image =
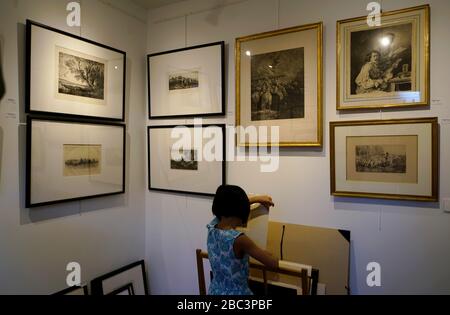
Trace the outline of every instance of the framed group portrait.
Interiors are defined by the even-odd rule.
[[[29,20],[27,20],[26,25],[27,50],[26,83],[26,112],[36,114],[57,115],[94,118],[115,121],[124,121],[125,95],[126,53],[120,50]]]
[[[395,107],[428,106],[430,98],[430,12],[429,4],[395,11],[383,12],[381,16],[381,22],[379,26],[368,26],[367,16],[337,21],[337,110],[344,110]]]
[[[125,189],[125,125],[110,122],[106,123],[87,123],[77,119],[39,118],[28,115],[27,122],[27,140],[26,163],[27,174],[26,187],[26,207],[31,208],[64,202],[124,193]]]
[[[224,41],[218,42],[151,54],[147,55],[148,69],[148,87],[149,119],[175,118],[184,117],[225,115],[225,86]]]
[[[226,176],[225,125],[219,124],[215,125],[202,125],[201,127],[192,125],[154,126],[148,126],[148,172],[149,190],[184,193],[188,194],[208,196],[214,196],[217,188],[226,183]]]
[[[397,200],[438,201],[438,138],[438,118],[419,118],[417,119],[377,120],[357,121],[330,122],[331,170],[331,192],[334,196],[390,199]]]
[[[237,146],[289,146],[322,147],[322,55],[323,23],[316,23],[247,36],[236,39],[236,125],[245,128],[250,126],[261,127],[279,127],[279,140],[275,142],[262,138],[258,134],[258,140],[247,139],[244,135],[238,134]]]

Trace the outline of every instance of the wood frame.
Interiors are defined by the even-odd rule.
[[[396,200],[406,200],[419,201],[434,202],[438,201],[439,185],[439,133],[438,118],[417,118],[415,119],[403,119],[381,120],[346,121],[336,122],[330,122],[330,150],[331,156],[330,160],[331,182],[330,190],[332,195],[339,197],[351,197],[370,198]],[[393,194],[386,194],[366,192],[359,192],[339,191],[336,189],[335,166],[335,128],[343,126],[356,126],[379,125],[412,124],[424,124],[428,123],[432,125],[432,147],[431,151],[432,159],[431,173],[432,179],[432,185],[431,189],[432,193],[430,196],[420,196]]]
[[[323,22],[318,22],[289,28],[241,37],[236,39],[235,48],[235,63],[236,79],[235,83],[236,93],[236,127],[241,125],[241,71],[241,45],[246,42],[260,39],[313,29],[317,29],[317,68],[316,72],[317,76],[317,141],[295,142],[285,142],[281,141],[278,143],[264,143],[252,144],[248,143],[242,144],[237,141],[237,145],[244,147],[267,146],[292,147],[323,147]]]
[[[76,286],[70,287],[60,291],[53,294],[51,295],[70,295],[69,293],[80,290],[80,289],[84,291],[83,292],[85,296],[89,295],[88,290],[87,284],[82,286]]]
[[[301,278],[302,286],[302,291],[303,295],[309,295],[310,290],[311,288],[311,295],[317,295],[317,288],[319,273],[318,269],[313,269],[311,273],[311,277],[308,276],[308,271],[305,269],[303,269],[299,272],[287,269],[280,267],[275,269],[267,267],[261,264],[257,263],[249,262],[249,267],[263,271],[265,289],[267,294],[267,281],[266,272],[273,272],[277,273]],[[197,270],[199,290],[199,295],[206,295],[207,292],[206,287],[204,271],[203,263],[203,259],[209,260],[208,252],[204,252],[200,249],[196,249],[196,256]],[[304,287],[307,290],[303,290]]]
[[[425,86],[424,97],[425,101],[423,102],[388,104],[379,105],[377,106],[363,105],[347,107],[343,107],[340,102],[341,90],[340,73],[341,75],[341,54],[343,53],[343,49],[341,46],[341,40],[342,36],[340,30],[340,25],[346,23],[358,21],[367,19],[367,16],[356,17],[338,21],[336,23],[336,110],[348,111],[366,109],[371,109],[409,107],[413,108],[416,107],[430,106],[430,6],[427,4],[398,10],[383,12],[381,14],[381,18],[398,14],[424,9],[426,13],[425,14],[424,32],[425,36],[424,38],[425,52],[425,67],[424,71],[425,79]]]

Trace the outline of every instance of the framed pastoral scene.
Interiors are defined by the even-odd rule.
[[[344,110],[371,108],[425,106],[429,105],[430,63],[430,14],[428,5],[381,13],[381,26],[368,26],[367,16],[338,21],[337,26],[337,110]]]
[[[126,53],[117,49],[31,21],[27,20],[27,67],[26,112],[31,113],[37,113],[49,115],[64,115],[89,117],[110,120],[124,121],[125,91]]]
[[[149,119],[202,116],[225,115],[225,80],[224,57],[224,42],[219,42],[156,53],[147,56],[148,66],[148,87]]]
[[[322,146],[322,33],[323,26],[321,22],[313,24],[295,27],[238,38],[236,40],[236,125],[244,127],[255,126],[279,127],[279,142],[258,138],[257,142],[238,133],[237,145],[242,146],[303,146],[318,147]]]
[[[217,187],[225,183],[225,125],[205,125],[199,126],[189,125],[181,126],[148,126],[148,176],[150,190],[176,192],[209,196],[214,196]]]
[[[331,194],[337,196],[362,197],[401,200],[438,201],[438,123],[437,118],[422,118],[418,119],[381,120],[330,122],[331,164]]]
[[[125,189],[125,125],[109,123],[86,123],[82,121],[73,119],[69,120],[61,120],[54,118],[36,118],[29,115],[27,126],[27,163],[26,206],[30,208],[63,202],[124,193]]]

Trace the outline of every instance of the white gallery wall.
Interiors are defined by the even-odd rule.
[[[82,1],[82,27],[69,27],[66,23],[68,1],[54,0],[1,0],[0,5],[0,32],[3,68],[7,92],[0,105],[0,294],[48,294],[66,288],[66,265],[70,262],[81,263],[81,278],[83,282],[144,257],[145,251],[145,199],[146,181],[143,169],[146,162],[145,105],[145,57],[146,19],[129,13],[107,1],[98,0]],[[27,18],[119,49],[127,52],[126,120],[127,126],[127,159],[126,194],[122,195],[56,205],[29,210],[24,207],[25,134],[24,93],[25,22]]]
[[[421,117],[440,117],[440,198],[450,198],[450,171],[448,167],[450,158],[450,93],[448,76],[450,72],[448,31],[450,27],[450,2],[446,0],[386,0],[380,1],[384,11],[399,9],[429,3],[431,7],[431,98],[442,100],[429,109],[411,110],[379,110],[340,114],[336,110],[336,20],[366,15],[367,0],[190,0],[148,12],[147,54],[222,40],[226,41],[227,105],[227,118],[208,119],[207,122],[224,122],[233,125],[235,117],[235,83],[234,42],[236,37],[320,21],[324,22],[324,150],[296,149],[281,149],[280,169],[275,173],[260,173],[260,162],[229,162],[227,166],[228,183],[240,185],[249,192],[272,194],[276,205],[270,215],[270,220],[305,225],[351,230],[350,283],[352,294],[394,294],[419,293],[450,294],[450,214],[444,213],[442,203],[428,203],[342,198],[330,197],[329,121],[340,120],[379,119]],[[198,294],[195,248],[206,249],[206,225],[212,218],[211,211],[212,199],[208,198],[155,192],[146,192],[146,256],[149,266],[150,289],[157,294]],[[382,287],[369,288],[366,283],[366,266],[371,262],[377,262],[381,265]],[[189,123],[193,120],[151,120],[149,125]]]

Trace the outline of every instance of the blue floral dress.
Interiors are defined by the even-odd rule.
[[[233,246],[235,239],[243,233],[235,230],[222,230],[215,227],[220,221],[216,218],[207,225],[208,231],[207,244],[209,259],[213,273],[213,277],[208,292],[209,295],[254,295],[248,286],[249,266],[249,258],[246,254],[241,260],[235,257]]]

